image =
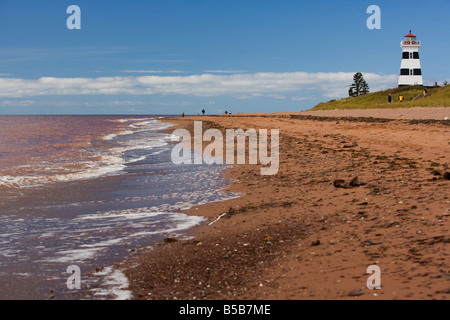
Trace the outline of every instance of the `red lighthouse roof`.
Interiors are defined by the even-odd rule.
[[[414,35],[410,32],[412,31],[410,30],[408,35],[405,35],[405,37],[416,37],[416,35]]]

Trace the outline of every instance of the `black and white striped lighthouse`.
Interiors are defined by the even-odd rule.
[[[421,42],[417,40],[415,35],[412,34],[410,29],[410,33],[405,36],[403,41],[401,41],[401,47],[403,50],[402,54],[402,58],[399,81],[398,84],[400,86],[423,85],[422,71],[419,56],[419,47],[421,46]]]

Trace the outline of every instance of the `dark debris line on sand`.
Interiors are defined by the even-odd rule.
[[[450,121],[446,120],[424,119],[409,120],[399,119],[382,118],[368,117],[326,117],[322,116],[302,115],[290,115],[291,119],[303,120],[322,121],[333,121],[331,122],[339,121],[352,122],[375,123],[383,123],[396,122],[410,124],[412,125],[417,124],[429,124],[427,125],[436,124],[440,124],[450,126]]]

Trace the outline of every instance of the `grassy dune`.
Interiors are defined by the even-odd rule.
[[[448,85],[440,88],[427,89],[428,93],[427,97],[423,97],[423,87],[419,86],[413,86],[397,88],[371,93],[357,97],[351,97],[338,100],[333,100],[325,103],[321,103],[313,108],[313,110],[351,109],[387,108],[421,107],[450,107],[450,86]],[[392,103],[388,103],[388,96],[390,93],[392,97]],[[399,103],[399,96],[404,95],[404,101]],[[414,100],[418,95],[420,97]]]

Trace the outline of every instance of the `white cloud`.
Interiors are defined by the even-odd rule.
[[[171,70],[167,71],[161,70],[124,70],[123,73],[141,73],[152,74],[169,73],[174,73],[172,74],[179,73],[185,73],[185,72],[177,70]]]
[[[36,105],[36,101],[32,100],[3,100],[1,101],[0,102],[0,106],[5,107],[15,106],[18,107],[25,107],[34,106]]]
[[[220,74],[207,74],[180,76],[168,76],[152,75],[142,76],[82,78],[65,78],[45,77],[37,79],[0,78],[0,98],[18,98],[51,95],[145,95],[160,94],[167,95],[172,94],[205,97],[228,95],[237,97],[248,96],[266,96],[279,97],[290,93],[298,96],[310,91],[317,91],[317,95],[329,98],[337,98],[346,96],[354,73],[318,73],[292,72],[286,73]],[[369,84],[371,91],[375,91],[395,86],[397,81],[397,75],[384,75],[369,73],[364,73],[365,78]]]
[[[142,101],[137,101],[133,100],[123,101],[119,100],[109,101],[93,101],[95,102],[86,101],[39,101],[29,99],[25,100],[0,100],[0,107],[23,107],[46,106],[71,107],[76,106],[95,107],[110,106],[129,106],[142,105],[145,103]]]
[[[303,97],[298,96],[294,96],[290,98],[292,99],[290,100],[297,101],[304,101],[313,100],[316,98],[305,97],[307,96]]]

